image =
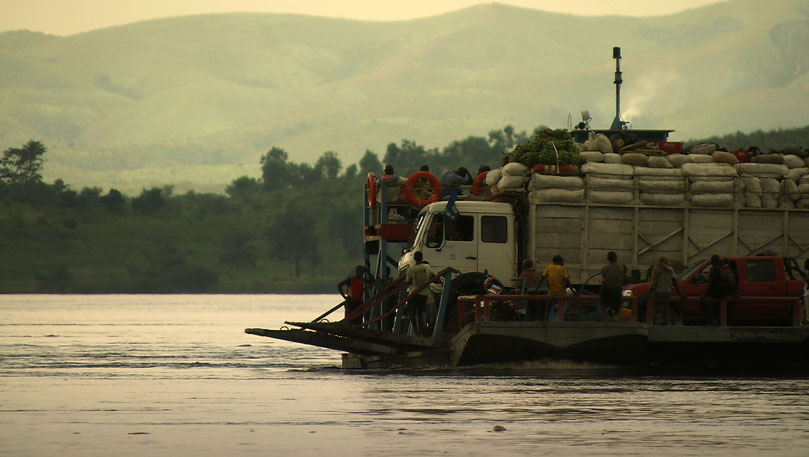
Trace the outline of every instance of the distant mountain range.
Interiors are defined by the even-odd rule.
[[[676,130],[671,139],[684,140],[735,132],[809,125],[809,3],[804,0],[733,0],[671,15],[648,18],[572,16],[488,3],[435,17],[399,22],[373,22],[279,14],[228,14],[189,16],[147,21],[63,37],[23,31],[0,33],[0,151],[34,139],[47,145],[45,179],[61,178],[75,187],[92,185],[138,191],[151,185],[174,184],[179,188],[219,189],[241,175],[259,176],[259,157],[273,146],[285,148],[294,162],[314,162],[324,151],[335,151],[345,164],[355,163],[368,148],[383,156],[388,143],[409,139],[433,149],[470,135],[482,136],[507,124],[528,131],[541,124],[559,128],[580,120],[579,111],[589,109],[595,128],[608,128],[615,115],[612,46],[623,48],[622,115],[637,128],[668,128]]]

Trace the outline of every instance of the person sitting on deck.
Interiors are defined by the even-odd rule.
[[[337,284],[338,291],[345,300],[344,305],[346,318],[362,305],[364,301],[364,294],[368,284],[372,284],[375,280],[369,276],[365,267],[358,265],[355,269],[355,275],[347,278]],[[356,324],[362,324],[362,317],[360,314],[349,322]]]

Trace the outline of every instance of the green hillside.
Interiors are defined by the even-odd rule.
[[[284,147],[296,161],[314,162],[325,150],[335,151],[345,163],[356,162],[368,148],[382,154],[387,144],[405,138],[434,147],[505,124],[529,130],[538,125],[565,126],[570,112],[576,122],[580,110],[589,109],[596,128],[610,125],[615,108],[611,46],[622,46],[624,79],[622,113],[637,128],[675,128],[673,139],[686,140],[718,133],[804,126],[809,98],[809,5],[803,0],[735,0],[677,14],[652,18],[578,17],[493,4],[482,5],[435,17],[401,22],[370,22],[276,14],[230,14],[191,16],[141,22],[61,38],[21,31],[0,34],[0,149],[35,139],[50,145],[45,180],[60,178],[77,186],[115,187],[133,193],[144,187],[172,183],[179,189],[220,190],[240,175],[256,176],[258,157],[272,146]]]

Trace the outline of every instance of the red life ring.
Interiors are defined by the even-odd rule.
[[[371,208],[375,208],[377,203],[376,201],[377,189],[377,180],[373,172],[369,172],[367,176],[368,199],[369,207]]]
[[[405,196],[407,200],[412,206],[419,207],[425,206],[438,200],[441,190],[441,186],[438,177],[430,172],[424,171],[420,171],[413,174],[408,178],[405,189]],[[426,179],[430,181],[433,187],[433,193],[427,200],[420,199],[414,194],[413,187],[415,182],[422,179]]]
[[[480,187],[485,179],[489,172],[488,170],[482,172],[477,176],[472,185],[471,192],[472,195],[479,195],[480,191]]]

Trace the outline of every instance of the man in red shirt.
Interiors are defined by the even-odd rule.
[[[365,267],[358,265],[355,270],[355,275],[349,277],[337,284],[338,291],[345,300],[345,308],[346,318],[364,302],[364,293],[367,285],[373,283],[374,279],[368,276]],[[357,316],[350,322],[356,324],[362,324],[362,316]]]

